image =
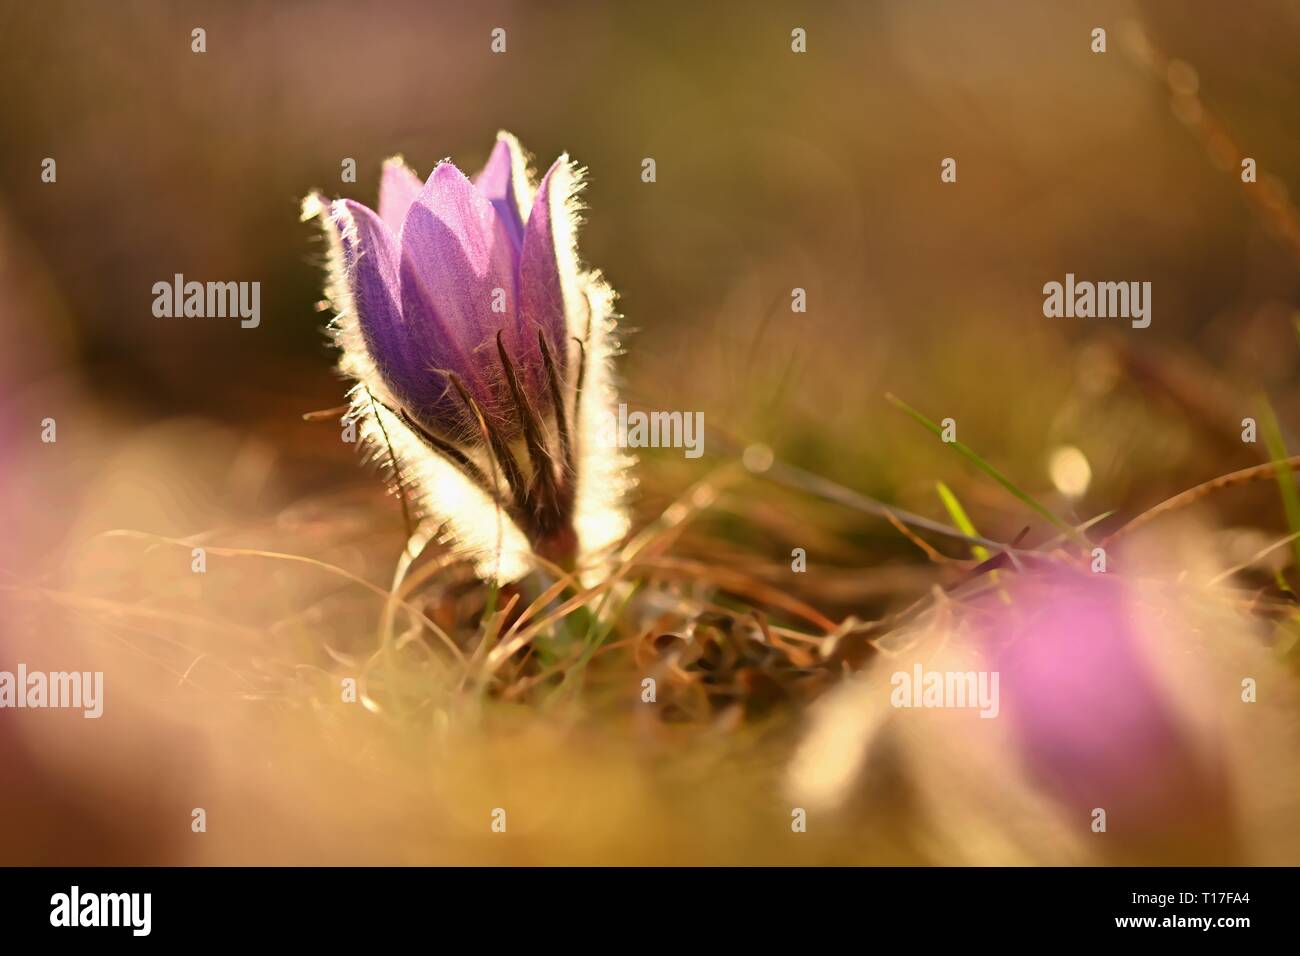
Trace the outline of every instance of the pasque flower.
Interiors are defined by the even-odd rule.
[[[975,603],[983,613],[971,614],[975,632],[992,666],[1001,673],[1002,697],[1023,764],[1038,784],[1064,804],[1085,813],[1098,806],[1154,832],[1201,824],[1203,829],[1226,835],[1227,780],[1218,745],[1209,734],[1194,732],[1183,712],[1184,699],[1212,698],[1210,686],[1194,686],[1206,676],[1186,674],[1176,695],[1162,678],[1162,655],[1178,654],[1179,628],[1170,609],[1144,600],[1137,584],[1118,575],[1059,568],[1019,584],[1009,605],[988,594]]]
[[[526,157],[515,137],[501,132],[484,169],[472,181],[448,160],[438,164],[424,183],[399,157],[384,163],[377,212],[349,198],[328,202],[317,193],[304,202],[304,215],[320,218],[330,244],[330,304],[336,313],[330,327],[343,374],[354,381],[350,413],[374,457],[390,463],[396,491],[412,501],[426,529],[441,529],[444,539],[476,559],[483,574],[510,580],[528,569],[530,553],[565,565],[578,561],[589,570],[627,528],[620,501],[627,486],[627,461],[598,441],[598,424],[616,401],[608,365],[615,349],[612,293],[597,273],[580,268],[574,245],[580,173],[561,155],[534,186]]]
[[[910,625],[876,639],[879,656],[865,671],[826,698],[790,769],[791,795],[816,808],[843,806],[860,784],[876,784],[868,772],[888,765],[868,761],[905,753],[909,781],[934,830],[954,837],[953,853],[964,854],[977,838],[1016,859],[1056,862],[1089,854],[1105,859],[1232,860],[1250,795],[1243,761],[1230,758],[1234,731],[1249,733],[1262,754],[1276,754],[1278,726],[1260,710],[1242,709],[1235,675],[1264,673],[1249,623],[1211,591],[1149,575],[1096,572],[1054,560],[957,589]],[[893,696],[895,679],[918,668],[941,679],[931,700],[917,696],[901,708]],[[943,688],[980,677],[996,678],[994,708]],[[1105,811],[1112,842],[1093,839],[1098,810]]]

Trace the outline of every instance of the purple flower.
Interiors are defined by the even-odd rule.
[[[566,317],[549,214],[551,187],[561,159],[545,175],[530,210],[522,208],[513,184],[511,143],[500,139],[482,173],[472,183],[450,162],[439,163],[424,185],[400,160],[386,162],[380,189],[379,214],[351,199],[338,200],[331,211],[340,232],[362,336],[388,389],[414,421],[439,438],[458,438],[479,431],[473,404],[510,438],[522,432],[524,423],[508,386],[507,364],[513,366],[528,402],[539,412],[550,411],[552,400],[543,354],[548,350],[560,377],[566,369]],[[458,378],[472,404],[455,387]]]
[[[577,265],[573,203],[579,176],[562,155],[534,187],[525,156],[514,137],[501,133],[485,167],[472,181],[447,160],[438,164],[424,183],[398,157],[384,163],[377,212],[354,200],[310,197],[304,211],[321,216],[331,240],[335,342],[343,351],[341,370],[356,381],[352,410],[375,454],[391,457],[399,492],[413,487],[423,515],[451,523],[455,539],[482,560],[484,551],[496,551],[496,576],[513,577],[500,569],[500,551],[512,549],[511,532],[519,532],[533,553],[563,563],[610,543],[626,528],[617,502],[626,483],[622,462],[594,463],[589,470],[613,485],[598,496],[581,473],[594,452],[587,440],[588,419],[614,397],[606,367],[613,348],[612,294],[598,277]],[[506,516],[509,529],[470,529],[475,502]],[[457,487],[446,465],[470,488]]]
[[[920,822],[961,861],[1025,862],[1053,863],[1091,857],[1107,861],[1232,862],[1242,853],[1247,811],[1275,777],[1280,746],[1291,746],[1264,712],[1238,702],[1240,675],[1267,673],[1253,627],[1216,592],[1151,574],[1096,573],[1051,558],[959,587],[907,626],[876,637],[873,665],[817,703],[813,725],[790,764],[787,787],[799,805],[821,809],[846,807],[860,780],[884,799],[905,778]],[[1254,753],[1244,762],[1230,744],[1245,739]],[[1093,835],[1104,810],[1107,838]]]
[[[1191,827],[1212,818],[1218,825],[1227,811],[1226,771],[1207,742],[1196,738],[1157,671],[1163,665],[1155,653],[1176,654],[1179,650],[1172,623],[1152,628],[1152,612],[1144,613],[1133,584],[1119,577],[1063,568],[1013,582],[1009,605],[991,594],[975,602],[977,628],[992,669],[999,672],[1003,711],[1010,722],[1025,767],[1040,786],[1081,813],[1100,806],[1129,826],[1137,824],[1152,832]]]

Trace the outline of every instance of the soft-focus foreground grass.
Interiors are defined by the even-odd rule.
[[[635,538],[611,583],[593,591],[543,573],[501,590],[489,589],[435,548],[417,561],[396,593],[389,587],[403,536],[398,506],[340,450],[333,489],[307,496],[277,490],[277,468],[320,453],[320,424],[290,428],[271,415],[262,435],[294,434],[287,448],[191,420],[168,423],[98,448],[69,552],[40,581],[16,583],[4,593],[29,667],[90,651],[109,677],[104,720],[9,723],[15,765],[34,785],[6,796],[6,809],[31,821],[8,854],[14,860],[483,863],[634,862],[1022,862],[1010,796],[965,789],[959,767],[908,774],[906,737],[887,742],[846,807],[816,815],[805,833],[792,833],[788,771],[813,703],[853,672],[879,665],[879,643],[986,578],[968,541],[900,527],[859,507],[853,492],[1047,556],[1023,561],[1071,560],[1078,546],[1017,493],[1073,526],[1114,511],[1085,532],[1095,543],[1173,492],[1260,458],[1148,384],[1174,367],[1160,362],[1150,377],[1125,375],[1140,359],[1113,337],[1071,342],[1044,333],[1020,335],[1021,379],[987,378],[979,369],[1002,345],[972,322],[970,335],[897,351],[870,383],[824,354],[801,392],[720,396],[705,458],[691,463],[670,450],[649,451],[641,462]],[[1270,660],[1269,713],[1254,742],[1294,776],[1295,581],[1277,484],[1261,479],[1210,493],[1133,536],[1154,541],[1181,516],[1196,517],[1194,533],[1174,535],[1142,572],[1161,582],[1205,584],[1204,567],[1234,571],[1208,592]],[[1047,464],[1055,448],[1076,446],[1092,470],[1086,490],[1061,493]],[[953,417],[973,462],[883,398],[888,387],[933,418]],[[1255,822],[1283,849],[1295,839],[1273,804],[1294,805],[1294,789],[1274,788]],[[962,841],[936,835],[935,799],[952,814],[995,801]],[[1048,832],[1041,859],[1133,860],[1122,842],[1082,854]],[[207,573],[191,573],[191,548],[206,548]],[[190,832],[192,808],[207,810],[207,833]],[[79,820],[79,836],[55,827],[55,813]],[[1016,494],[990,478],[981,465],[1010,477]],[[807,551],[807,571],[792,570],[792,549]],[[1208,378],[1206,386],[1247,395],[1242,386]],[[490,829],[497,808],[506,810],[506,834]],[[788,351],[776,342],[762,361]]]
[[[589,11],[586,32],[549,13],[522,31],[505,70],[486,68],[478,24],[411,2],[420,29],[392,30],[347,8],[209,24],[274,56],[196,60],[182,42],[191,25],[154,10],[155,28],[87,17],[80,5],[16,20],[9,120],[22,141],[45,143],[51,122],[65,130],[59,188],[8,186],[0,229],[5,441],[0,650],[33,668],[105,670],[105,717],[9,711],[0,725],[0,761],[19,786],[0,788],[4,862],[760,863],[1297,861],[1294,506],[1267,475],[1210,491],[1125,537],[1112,566],[1203,621],[1158,645],[1162,672],[1201,660],[1224,680],[1201,703],[1238,699],[1242,674],[1260,677],[1252,725],[1219,727],[1234,765],[1234,828],[1191,834],[1177,851],[1114,833],[1089,843],[1008,765],[986,774],[942,734],[883,733],[847,799],[791,833],[790,766],[824,702],[853,674],[883,667],[884,647],[961,609],[972,586],[1014,587],[1015,566],[973,576],[981,557],[962,539],[902,530],[857,495],[1029,551],[1058,549],[1055,523],[884,399],[892,393],[933,421],[954,420],[959,440],[1054,516],[1099,542],[1171,495],[1300,449],[1300,351],[1292,330],[1295,218],[1285,187],[1299,167],[1281,115],[1296,96],[1289,13],[1145,3],[1150,37],[1196,66],[1134,44],[1127,10],[1104,58],[1087,51],[1092,14],[1034,5],[997,18],[963,6],[847,5],[811,27],[816,55],[787,54],[785,14],[615,8]],[[399,602],[389,594],[403,535],[399,509],[328,424],[304,424],[301,413],[340,401],[311,307],[320,278],[291,198],[336,176],[340,116],[362,170],[398,149],[425,167],[448,153],[472,167],[496,125],[513,128],[546,156],[568,148],[593,171],[584,253],[611,275],[633,327],[623,365],[629,403],[705,413],[710,438],[699,462],[665,449],[643,455],[634,509],[640,541],[613,587],[588,594],[540,575],[496,594],[432,551],[412,569]],[[267,320],[256,339],[228,326],[148,322],[140,290],[174,272],[267,278]],[[1154,280],[1153,326],[1044,319],[1038,289],[1070,271],[1093,278]],[[299,35],[349,33],[364,69],[324,74]],[[1252,192],[1236,180],[1229,132],[1259,156],[1264,177]],[[435,111],[412,106],[411,92],[462,84],[477,90]],[[40,148],[11,151],[13,185],[28,182]],[[661,180],[650,188],[634,173],[647,149],[660,158]],[[934,159],[959,154],[959,184],[940,186]],[[58,416],[59,444],[40,446],[31,423]],[[194,136],[159,132],[156,116],[189,116]],[[111,232],[83,228],[91,198]],[[448,56],[428,57],[428,35],[448,39]],[[133,187],[103,194],[103,168]],[[808,312],[789,311],[794,286],[807,289]],[[191,572],[191,548],[207,548],[207,572]],[[1245,417],[1262,424],[1258,443],[1241,441]],[[491,832],[494,809],[506,810],[507,833]],[[191,831],[193,809],[206,810],[207,832]]]

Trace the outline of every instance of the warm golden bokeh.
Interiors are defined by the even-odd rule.
[[[1102,515],[1097,541],[1162,500],[1210,478],[1270,460],[1265,440],[1243,443],[1241,421],[1273,408],[1289,450],[1300,452],[1297,321],[1300,149],[1290,125],[1300,106],[1300,14],[1293,6],[1205,3],[473,4],[219,4],[91,4],[56,0],[0,14],[0,440],[0,669],[104,670],[105,713],[0,710],[0,863],[747,863],[1298,862],[1296,570],[1276,481],[1220,489],[1128,538],[1115,567],[1152,587],[1151,605],[1187,619],[1150,630],[1154,668],[1168,680],[1221,633],[1197,686],[1235,701],[1247,669],[1261,684],[1258,709],[1214,724],[1228,750],[1233,825],[1170,846],[1116,838],[1101,851],[998,753],[954,752],[941,721],[817,739],[818,714],[838,708],[869,723],[845,674],[887,681],[886,637],[944,634],[971,594],[966,546],[923,531],[921,543],[792,469],[949,524],[935,481],[947,483],[983,537],[1038,548],[1058,531],[883,399],[890,392],[934,419],[955,418],[961,439],[1071,524]],[[699,461],[662,448],[641,455],[633,525],[641,535],[616,586],[576,602],[570,621],[536,628],[533,655],[490,658],[479,616],[491,641],[530,632],[516,615],[545,594],[546,578],[492,594],[431,550],[413,569],[400,605],[388,596],[405,537],[400,509],[329,419],[302,418],[344,402],[320,313],[323,248],[297,206],[312,188],[374,204],[382,159],[399,152],[424,176],[443,157],[477,170],[499,129],[510,129],[543,160],[567,151],[590,171],[581,252],[617,289],[627,352],[618,362],[629,404],[704,411],[710,436]],[[1152,282],[1153,323],[1044,317],[1042,288],[1067,276]],[[261,282],[261,323],[153,316],[151,286],[174,277]],[[835,796],[803,835],[790,833],[792,769],[820,759],[809,779]],[[509,810],[509,840],[488,829],[496,807]],[[641,703],[641,680],[656,675],[658,708]],[[343,703],[338,682],[358,677],[362,699]],[[489,30],[504,25],[509,52],[490,53]],[[1259,182],[1240,182],[1240,157],[1258,160]],[[807,29],[808,53],[790,52],[791,27]],[[1090,30],[1107,27],[1109,51],[1090,52]],[[957,183],[939,182],[942,158],[957,158]],[[190,52],[193,27],[207,29],[207,53]],[[339,182],[343,159],[356,159],[357,183]],[[207,833],[190,832],[195,807],[207,810]],[[794,548],[807,550],[808,572],[791,572]],[[656,159],[657,182],[641,181],[642,158]],[[57,182],[41,182],[44,158],[57,159]],[[806,290],[807,312],[790,311],[793,288]],[[57,443],[41,441],[43,419],[57,420]],[[206,572],[192,572],[192,548],[206,548]]]

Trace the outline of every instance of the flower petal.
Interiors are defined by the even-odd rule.
[[[489,414],[501,408],[504,385],[494,341],[499,330],[516,368],[525,369],[530,398],[540,405],[549,404],[545,390],[531,386],[541,380],[541,355],[534,335],[523,335],[518,320],[517,287],[512,241],[489,201],[450,162],[438,165],[408,213],[403,229],[400,280],[402,310],[411,327],[423,330],[433,367],[457,372],[466,382],[475,398]]]
[[[431,372],[430,353],[433,347],[431,330],[405,321],[400,305],[400,254],[397,242],[387,224],[368,207],[348,199],[333,204],[334,218],[340,229],[346,271],[356,317],[367,350],[391,396],[421,422],[434,422],[458,414],[457,404],[448,392],[446,379]]]
[[[574,178],[565,155],[554,163],[541,182],[527,222],[520,262],[520,320],[525,332],[535,338],[538,327],[545,332],[555,353],[563,359],[568,354],[569,325],[568,308],[580,298],[575,287],[578,272],[574,244],[573,216],[567,204],[573,189]],[[584,337],[580,330],[577,337]]]
[[[388,225],[394,236],[399,236],[405,218],[410,207],[422,190],[423,184],[415,172],[408,167],[400,156],[394,156],[384,161],[379,191],[379,216]]]
[[[474,179],[475,186],[492,204],[511,238],[517,256],[523,242],[525,214],[532,200],[527,171],[527,160],[517,138],[502,130],[484,168]]]
[[[1220,768],[1203,762],[1177,711],[1155,677],[1147,644],[1158,637],[1145,628],[1128,585],[1108,575],[1058,571],[1054,575],[1016,583],[1011,609],[991,601],[986,640],[995,648],[996,669],[1001,675],[1001,698],[1023,751],[1026,766],[1047,790],[1085,810],[1093,806],[1123,806],[1127,818],[1161,819],[1184,801],[1204,809],[1212,806],[1221,783]]]

